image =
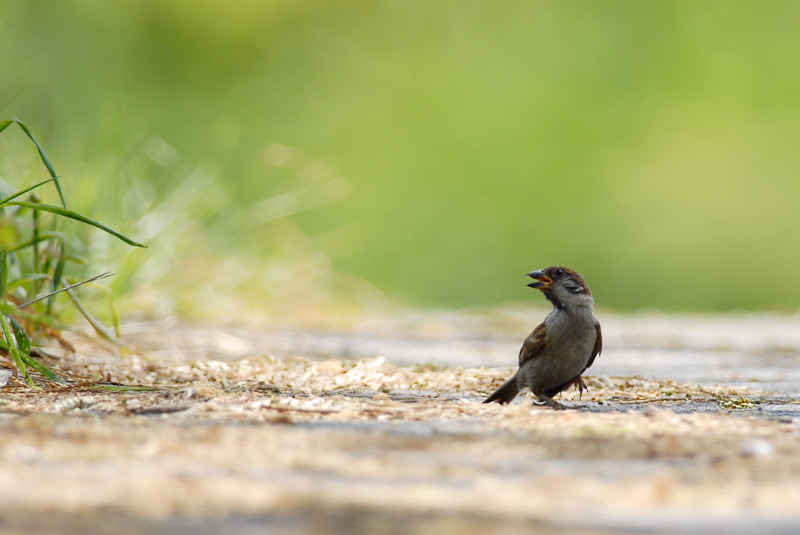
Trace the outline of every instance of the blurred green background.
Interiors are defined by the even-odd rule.
[[[0,14],[0,118],[19,117],[33,129],[61,175],[73,206],[151,245],[147,251],[130,250],[101,235],[91,239],[95,261],[115,271],[129,306],[188,315],[255,309],[311,309],[324,302],[360,306],[379,301],[416,306],[481,306],[533,299],[522,275],[531,269],[559,263],[583,272],[603,308],[621,310],[652,308],[668,310],[795,309],[800,303],[798,239],[800,184],[800,3],[793,1],[512,1],[499,3],[468,1],[197,1],[187,3],[140,0],[6,1]],[[0,173],[17,187],[47,177],[26,144],[7,132],[0,141]]]

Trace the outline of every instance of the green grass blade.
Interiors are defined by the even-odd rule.
[[[98,275],[64,287],[53,291],[49,293],[16,306],[19,308],[24,308],[42,300],[47,299],[59,293],[73,289],[84,284],[112,276],[114,274],[109,272],[105,272]]]
[[[85,308],[71,289],[67,289],[66,291],[74,305],[99,336],[119,345],[123,345],[121,340],[115,336],[115,334],[111,332]]]
[[[44,181],[38,183],[34,185],[19,191],[10,196],[0,200],[0,206],[4,205],[18,197],[54,180],[55,179],[51,178]]]
[[[61,383],[65,382],[61,377],[51,370],[42,364],[35,360],[31,355],[21,355],[22,359],[28,367],[32,368],[51,381]]]
[[[30,239],[19,243],[8,250],[9,253],[13,253],[28,247],[34,247],[34,251],[38,253],[38,247],[35,246],[42,241],[53,240],[59,243],[66,243],[66,235],[59,232],[51,232],[43,233],[39,232]],[[34,271],[39,272],[47,271],[42,269],[41,270],[40,262],[34,263]],[[38,213],[35,210],[34,213]]]
[[[17,119],[12,119],[4,122],[9,124],[0,124],[0,133],[12,122],[17,124],[33,143],[36,147],[42,161],[45,165],[54,181],[61,201],[64,208],[67,206],[64,194],[56,172],[52,164],[40,144],[25,123]]]
[[[8,251],[0,250],[0,301],[5,301],[5,296],[7,288],[8,280]]]
[[[26,355],[30,355],[31,344],[30,339],[23,328],[13,317],[9,317],[12,329],[17,343],[17,347],[23,356]]]
[[[55,296],[61,284],[66,264],[65,244],[62,243],[59,247],[59,252],[58,261],[55,268],[51,285],[52,293],[48,300],[46,310],[47,316],[52,315],[53,307],[55,303]]]
[[[64,381],[60,376],[45,366],[34,359],[30,354],[31,344],[30,339],[21,326],[12,316],[8,315],[14,334],[14,340],[8,336],[8,325],[5,320],[6,314],[0,314],[0,322],[4,336],[0,343],[0,349],[4,350],[12,356],[19,373],[23,375],[31,386],[34,386],[27,370],[29,368],[33,368],[49,380],[56,382],[63,383]]]
[[[111,392],[151,392],[159,390],[159,387],[143,386],[137,386],[115,385],[96,385],[92,388],[98,391]]]
[[[40,229],[39,228],[39,212],[33,209],[32,214],[32,236],[33,258],[33,271],[38,273],[42,271],[40,269],[41,260],[39,252]]]
[[[20,357],[26,366],[34,369],[49,380],[59,383],[63,381],[56,373],[34,359],[30,354],[31,346],[31,341],[24,329],[13,317],[9,316],[9,318],[16,342],[17,348],[20,353]]]
[[[22,201],[11,201],[6,204],[24,207],[36,210],[45,211],[84,223],[88,224],[106,232],[116,237],[126,243],[133,246],[146,248],[147,245],[137,242],[97,221],[71,210],[47,204]]]
[[[0,121],[0,133],[1,133],[10,125],[14,123],[14,121],[10,120],[2,120],[4,121]]]
[[[122,339],[121,319],[120,314],[115,302],[114,297],[112,292],[108,288],[109,298],[109,307],[112,314],[112,319],[114,331],[117,338]]]
[[[30,339],[23,328],[13,317],[9,316],[9,318],[16,342],[16,346],[21,360],[26,368],[32,368],[48,379],[55,382],[64,383],[63,379],[54,372],[34,359],[30,354],[31,346]],[[10,345],[6,345],[6,349],[10,349]]]
[[[29,373],[26,365],[23,360],[18,348],[11,333],[5,314],[0,314],[0,327],[8,347],[8,350],[12,357],[18,372],[23,375],[26,381],[31,388],[36,388]]]

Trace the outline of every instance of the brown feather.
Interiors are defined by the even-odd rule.
[[[599,321],[595,320],[595,326],[597,335],[594,348],[590,358],[584,370],[588,369],[594,362],[596,357],[601,353],[602,349],[602,336],[601,327]]]
[[[544,321],[538,325],[524,341],[519,354],[519,364],[520,368],[525,362],[542,354],[542,351],[545,346],[546,332],[546,327]]]

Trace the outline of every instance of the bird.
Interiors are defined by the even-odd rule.
[[[528,388],[544,404],[554,409],[565,409],[563,405],[552,398],[574,384],[582,393],[587,388],[581,376],[593,363],[602,350],[602,336],[600,323],[594,315],[594,300],[591,291],[582,276],[574,270],[561,266],[552,266],[530,272],[526,276],[535,280],[527,285],[540,291],[554,307],[542,323],[538,325],[524,341],[519,354],[519,368],[515,374],[486,399],[484,403],[496,402],[502,404],[510,403],[523,389]]]

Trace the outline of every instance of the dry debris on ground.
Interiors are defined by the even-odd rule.
[[[80,351],[59,361],[59,367],[80,382],[33,391],[13,382],[0,391],[0,528],[23,533],[59,520],[60,532],[110,532],[104,527],[124,519],[139,532],[213,533],[212,525],[240,533],[253,524],[269,526],[272,532],[346,533],[378,529],[388,533],[481,533],[501,525],[506,533],[549,531],[563,527],[577,533],[635,532],[639,529],[690,532],[699,525],[712,534],[755,525],[762,534],[800,527],[796,503],[800,503],[800,426],[793,417],[763,417],[759,409],[774,403],[794,406],[792,400],[741,387],[700,385],[634,377],[588,376],[589,393],[567,392],[561,399],[578,410],[556,411],[531,405],[529,396],[507,407],[480,402],[509,375],[509,370],[422,365],[400,366],[381,358],[331,359],[252,357],[239,360],[156,360],[135,354],[116,359]]]

